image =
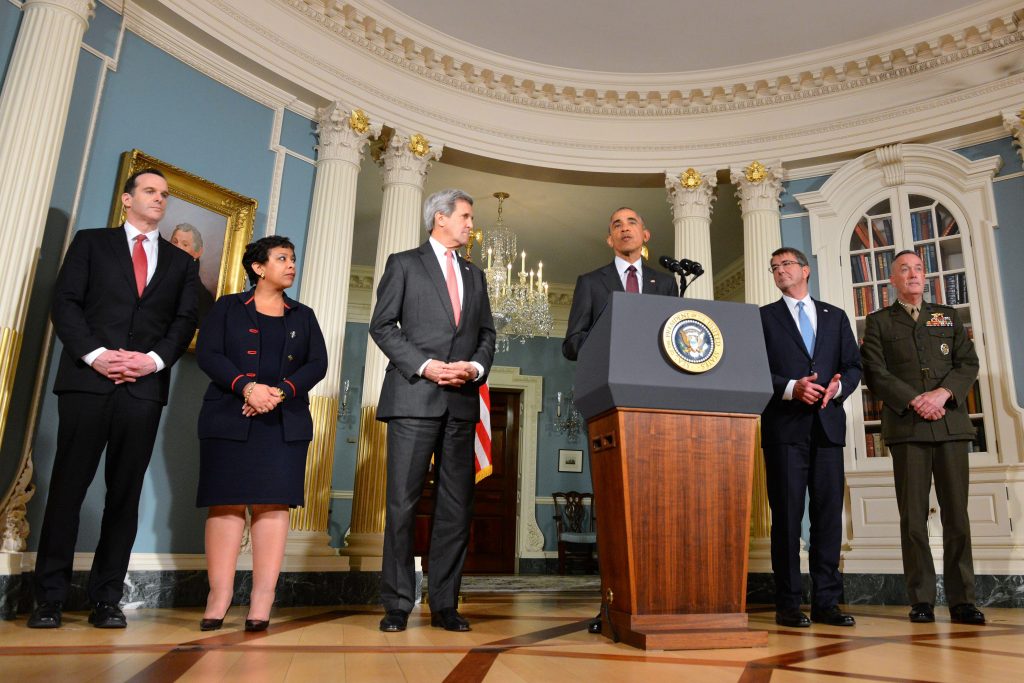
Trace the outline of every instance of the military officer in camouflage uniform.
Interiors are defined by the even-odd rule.
[[[972,342],[954,308],[922,301],[926,278],[923,262],[913,250],[898,253],[892,264],[890,280],[898,295],[896,304],[868,315],[861,353],[865,383],[882,402],[882,436],[891,451],[900,520],[902,554],[907,590],[912,606],[909,616],[912,622],[925,623],[934,621],[936,575],[927,532],[929,493],[933,476],[943,532],[944,585],[952,622],[984,625],[986,617],[973,605],[975,592],[970,530],[967,508],[969,479],[968,446],[975,433],[966,408],[966,398],[978,374],[979,362]]]

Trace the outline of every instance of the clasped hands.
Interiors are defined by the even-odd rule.
[[[283,402],[283,397],[278,389],[264,384],[252,383],[251,386],[247,386],[244,393],[246,397],[242,410],[243,416],[250,417],[259,414],[267,413],[271,411]]]
[[[157,368],[155,361],[149,356],[137,351],[128,351],[123,349],[113,350],[108,349],[100,354],[92,363],[92,368],[117,384],[134,382],[139,378],[155,372]]]
[[[424,369],[423,376],[427,379],[441,386],[447,386],[458,387],[477,378],[477,370],[470,362],[462,361],[447,363],[436,360],[431,360]]]
[[[945,416],[945,404],[952,396],[951,392],[941,387],[925,392],[917,396],[909,403],[909,407],[913,409],[920,417],[926,420],[932,421],[940,419]]]
[[[816,372],[797,380],[793,389],[793,397],[809,405],[813,405],[820,400],[822,409],[826,406],[839,390],[841,375],[837,372],[826,387],[815,382],[818,376]]]

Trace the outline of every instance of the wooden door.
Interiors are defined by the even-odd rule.
[[[518,472],[519,429],[521,393],[492,388],[490,392],[491,401],[492,453],[492,474],[476,485],[473,514],[470,525],[470,538],[463,573],[510,574],[515,572],[515,561],[518,503],[517,496]],[[428,557],[432,517],[435,501],[435,482],[431,471],[416,511],[414,553],[422,557],[423,570],[428,572]]]

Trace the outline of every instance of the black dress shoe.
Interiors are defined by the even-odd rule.
[[[406,630],[409,613],[403,610],[397,609],[387,611],[385,616],[381,620],[379,626],[380,631],[385,632],[400,632]]]
[[[88,620],[90,624],[97,628],[110,629],[121,629],[126,628],[127,624],[126,618],[123,612],[117,604],[108,602],[97,602],[94,606],[89,616]]]
[[[592,634],[600,634],[602,631],[602,620],[600,615],[591,620],[588,625],[588,632]]]
[[[48,629],[61,627],[62,621],[62,602],[58,601],[46,601],[38,604],[32,612],[27,622],[28,628],[41,629]]]
[[[431,613],[431,625],[434,627],[441,627],[448,631],[457,632],[466,632],[471,630],[469,622],[459,614],[455,608],[446,608]]]
[[[810,619],[797,608],[781,610],[776,611],[775,620],[778,625],[797,628],[805,628],[811,625]]]
[[[812,608],[811,615],[811,620],[816,623],[820,623],[833,626],[850,627],[854,626],[856,622],[852,615],[842,612],[837,605],[826,608]]]
[[[913,604],[909,613],[909,620],[914,623],[933,623],[935,620],[933,606],[929,603],[923,602]]]
[[[268,620],[258,620],[246,619],[244,625],[244,630],[247,632],[260,632],[268,629],[270,621]]]
[[[953,623],[975,625],[984,625],[986,622],[984,614],[971,603],[963,603],[950,608],[951,619]]]

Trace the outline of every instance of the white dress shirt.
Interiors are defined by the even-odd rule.
[[[428,241],[435,254],[442,273],[446,281],[448,276],[448,258],[447,253],[449,250],[433,237],[431,236]],[[460,304],[460,311],[464,306],[464,287],[462,274],[457,257],[454,260],[454,270]],[[473,365],[477,372],[476,378],[482,377],[484,371],[483,366],[479,363],[475,361],[468,361]],[[428,358],[418,369],[417,374],[423,376],[427,366],[433,359]]]
[[[815,337],[815,341],[817,338],[817,311],[813,300],[808,293],[803,299],[797,299],[784,295],[782,297],[792,317],[798,331],[800,330],[799,311],[798,303],[804,302],[804,312],[810,321]],[[782,397],[783,400],[793,400],[793,390],[797,380],[794,379],[789,381]],[[825,378],[819,377],[817,383],[827,386],[832,377]],[[840,396],[842,391],[842,386],[840,381],[838,389],[834,398]]]

